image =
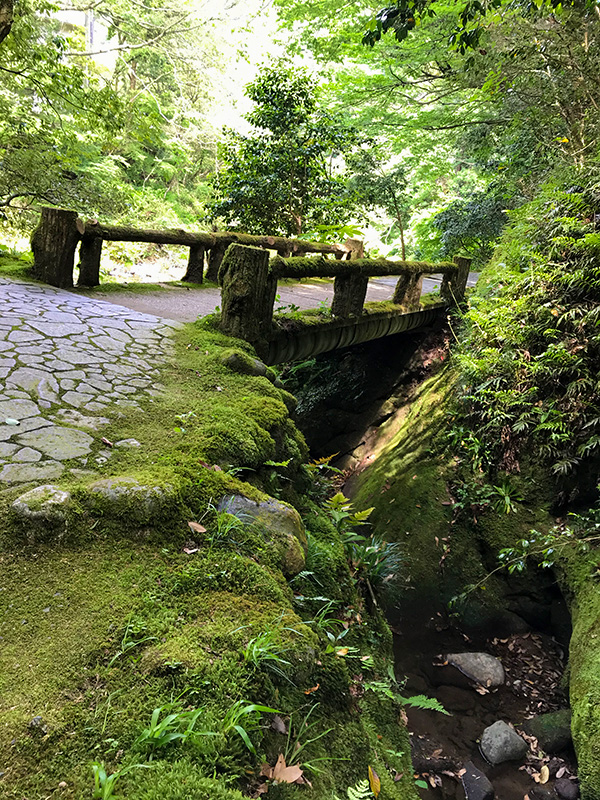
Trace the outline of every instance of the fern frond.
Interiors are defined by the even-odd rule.
[[[433,710],[446,715],[451,715],[436,698],[431,698],[424,695],[416,695],[406,698],[402,698],[403,703],[411,707],[429,710]]]

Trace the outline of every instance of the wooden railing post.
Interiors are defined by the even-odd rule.
[[[472,259],[465,257],[458,256],[453,259],[457,266],[457,273],[454,291],[455,296],[458,302],[462,301],[465,295]]]
[[[219,270],[228,246],[226,243],[217,243],[208,250],[208,265],[205,277],[207,281],[216,282],[218,281]]]
[[[41,211],[40,222],[32,234],[31,245],[34,256],[34,274],[40,280],[54,286],[62,288],[69,288],[73,286],[74,255],[77,244],[82,235],[77,225],[77,212],[58,208],[44,207]]]
[[[440,294],[443,301],[449,304],[461,303],[464,298],[471,265],[473,259],[458,256],[453,259],[456,266],[456,268],[453,272],[444,274],[442,284],[440,288]]]
[[[408,271],[400,275],[395,288],[393,299],[394,304],[402,305],[411,310],[418,310],[421,296],[423,279],[423,273],[411,272]]]
[[[100,284],[100,268],[102,248],[103,242],[102,238],[90,237],[84,236],[81,241],[79,252],[79,272],[77,284],[80,286],[92,287]]]
[[[362,313],[368,285],[368,276],[355,273],[336,276],[334,280],[334,295],[331,308],[333,316],[339,317],[360,316]],[[364,256],[364,244],[361,240],[349,239],[343,244],[348,250],[348,260],[355,260]]]
[[[204,260],[205,246],[201,244],[192,244],[189,249],[189,255],[187,269],[182,281],[199,284],[203,284],[204,272]]]
[[[270,268],[268,251],[257,247],[231,244],[226,251],[219,274],[219,278],[222,288],[222,304],[220,328],[226,334],[250,341],[261,355],[272,324],[273,308],[277,285],[276,278]]]

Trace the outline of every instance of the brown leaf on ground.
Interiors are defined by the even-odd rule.
[[[317,683],[315,686],[310,688],[306,690],[304,690],[304,694],[308,695],[316,691],[320,688],[320,683]]]
[[[206,528],[198,523],[194,521],[188,521],[188,525],[192,531],[200,533],[204,533],[206,532]]]
[[[303,776],[303,770],[297,765],[286,766],[284,755],[280,754],[273,770],[272,779],[279,783],[293,783]]]

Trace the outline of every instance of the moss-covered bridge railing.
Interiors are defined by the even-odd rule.
[[[305,359],[314,355],[401,332],[427,327],[446,314],[448,307],[461,302],[464,297],[471,259],[458,257],[452,262],[432,263],[363,258],[362,242],[347,239],[346,245],[350,260],[329,259],[324,256],[310,257],[270,258],[268,252],[255,247],[233,244],[229,246],[221,265],[218,276],[222,289],[222,306],[220,326],[224,333],[249,341],[267,364],[274,364]],[[282,325],[273,320],[273,312],[278,280],[284,278],[300,279],[309,277],[334,278],[334,294],[329,319],[304,313]],[[367,309],[364,305],[369,277],[398,276],[392,303],[370,303]],[[422,285],[424,276],[441,274],[440,301],[421,306]]]
[[[155,244],[184,246],[189,248],[189,257],[184,281],[201,284],[204,279],[216,281],[220,264],[229,245],[235,243],[273,250],[283,257],[308,253],[329,254],[339,259],[348,257],[350,251],[345,245],[315,242],[266,235],[260,236],[228,231],[212,232],[192,232],[179,229],[143,229],[126,226],[104,225],[95,220],[85,221],[79,217],[76,211],[47,207],[41,209],[40,221],[33,233],[31,242],[34,255],[34,272],[40,280],[61,288],[71,288],[74,284],[75,255],[79,244],[78,285],[87,287],[99,285],[101,255],[104,241],[146,242]]]

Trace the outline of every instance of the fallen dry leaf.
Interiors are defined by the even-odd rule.
[[[316,691],[320,688],[320,683],[318,683],[313,687],[309,688],[308,690],[304,690],[304,692],[307,696],[308,695]]]
[[[278,715],[274,715],[274,716],[271,722],[271,728],[277,732],[284,735],[287,734],[287,729],[285,723],[282,718]]]
[[[372,792],[376,799],[380,795],[381,787],[380,779],[378,775],[374,769],[369,765],[368,770],[369,780],[369,784]]]
[[[280,754],[273,770],[272,779],[278,783],[293,783],[303,776],[303,770],[297,765],[287,766],[283,754]]]
[[[192,531],[200,533],[204,533],[206,532],[206,528],[198,523],[194,521],[188,521],[188,525]]]
[[[114,446],[112,442],[105,437],[101,437],[101,442],[111,448]]]
[[[540,771],[539,784],[544,784],[548,782],[550,776],[549,769],[547,765],[543,765]]]

